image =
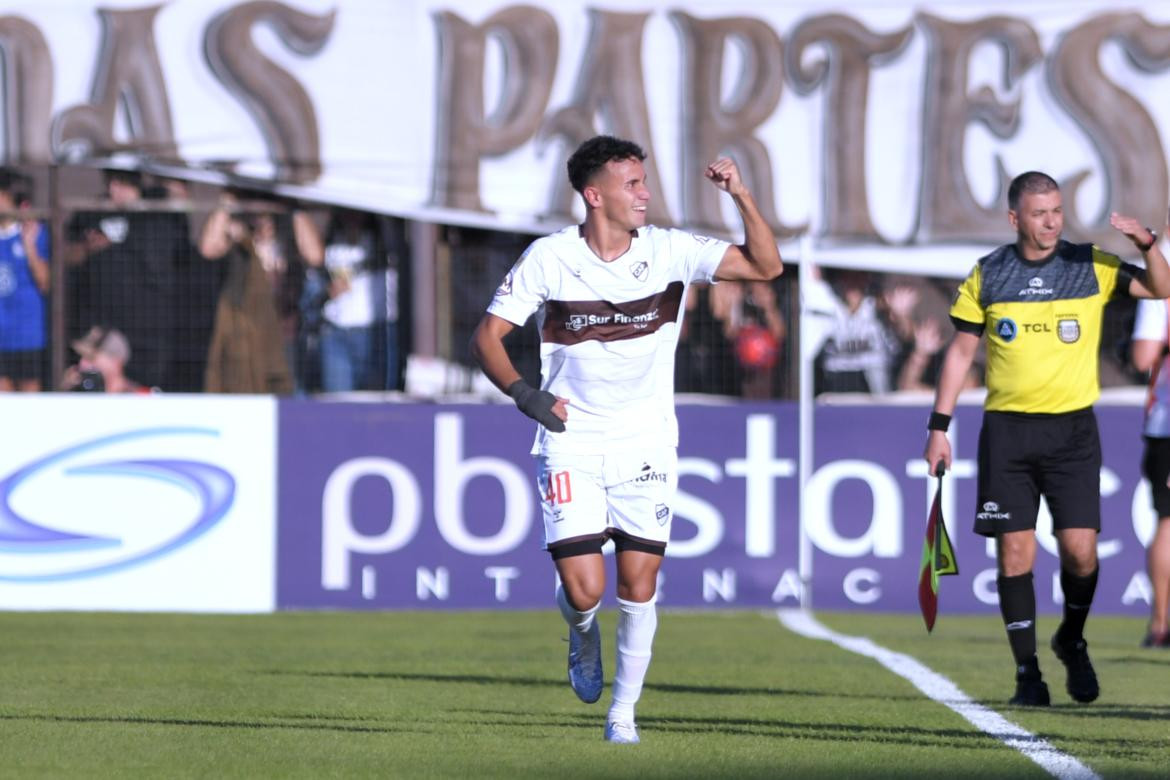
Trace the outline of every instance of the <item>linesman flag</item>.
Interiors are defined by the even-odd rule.
[[[957,563],[943,518],[941,504],[944,467],[941,460],[934,468],[938,483],[928,519],[921,561],[918,589],[918,600],[928,632],[932,631],[937,615],[938,601],[939,576],[959,574]]]

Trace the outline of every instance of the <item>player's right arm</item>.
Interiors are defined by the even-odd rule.
[[[474,332],[471,341],[471,353],[484,373],[495,386],[505,393],[514,382],[521,379],[505,349],[503,340],[515,327],[512,323],[501,317],[489,313],[484,315]]]
[[[948,420],[953,414],[960,391],[963,387],[977,352],[981,336],[971,332],[957,330],[948,348],[940,371],[924,455],[931,471],[941,459],[946,470],[950,469],[952,454],[945,427],[935,428],[936,421]]]
[[[488,312],[480,321],[471,339],[471,353],[485,374],[493,384],[513,399],[520,410],[553,432],[563,432],[568,418],[567,400],[527,384],[516,369],[506,351],[503,340],[515,327],[510,321]]]

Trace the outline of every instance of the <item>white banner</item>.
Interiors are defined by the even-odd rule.
[[[4,446],[0,450],[0,609],[46,609],[265,612],[275,608],[275,459],[276,402],[273,398],[155,397],[76,394],[3,395],[0,399]]]
[[[650,154],[656,221],[721,233],[739,230],[728,206],[699,175],[708,157],[735,155],[784,242],[807,230],[817,237],[816,250],[857,264],[961,274],[988,248],[1005,240],[1005,182],[1026,169],[1042,169],[1064,183],[1069,237],[1128,252],[1107,225],[1110,210],[1136,214],[1155,226],[1165,223],[1170,133],[1170,3],[1149,3],[1128,11],[1106,2],[801,3],[748,0],[717,2],[646,0],[633,6],[561,0],[520,5],[480,0],[305,0],[285,3],[178,0],[151,5],[123,0],[0,1],[0,42],[7,80],[5,148],[8,160],[100,156],[126,150],[152,159],[282,181],[293,192],[434,221],[545,233],[574,218],[575,199],[565,183],[564,159],[580,140],[601,131],[636,139]]]

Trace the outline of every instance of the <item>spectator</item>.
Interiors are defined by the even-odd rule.
[[[897,386],[897,390],[930,390],[934,388],[933,378],[938,372],[938,356],[943,344],[941,325],[936,318],[928,318],[914,325],[912,347],[908,350],[900,368]]]
[[[67,226],[66,260],[70,266],[70,330],[74,333],[96,321],[122,331],[134,346],[133,363],[126,368],[130,374],[148,386],[167,386],[171,370],[177,261],[191,252],[186,220],[149,207],[143,199],[142,176],[138,171],[110,170],[104,172],[110,209],[76,213]]]
[[[205,389],[214,393],[267,393],[285,395],[293,393],[293,382],[286,354],[286,346],[269,276],[256,243],[256,219],[246,219],[241,213],[234,193],[224,192],[220,206],[209,217],[201,233],[199,249],[204,258],[214,261],[223,260],[225,277],[217,305],[208,356]]]
[[[714,291],[733,282],[724,282],[718,285],[694,285],[689,287],[685,305],[686,316],[680,328],[680,344],[677,352],[676,384],[679,391],[732,396],[739,396],[740,389],[733,345],[728,340],[724,324],[715,313]]]
[[[127,377],[125,371],[131,357],[130,345],[125,335],[116,329],[93,325],[84,336],[72,343],[72,348],[79,356],[79,362],[65,370],[61,390],[115,393],[150,393],[153,389],[144,386]]]
[[[328,393],[358,390],[395,389],[398,383],[397,314],[397,258],[391,257],[379,222],[373,214],[340,207],[334,212],[327,234],[323,263],[328,275],[328,285],[318,299],[322,301],[320,345],[323,389]]]
[[[305,369],[301,353],[301,338],[300,305],[309,268],[323,266],[324,248],[319,229],[310,214],[291,203],[275,201],[273,205],[289,207],[258,213],[252,218],[253,242],[275,303],[285,356],[293,375],[296,390],[302,394],[305,390]]]
[[[217,265],[204,262],[190,239],[190,214],[195,210],[186,181],[165,176],[146,187],[143,194],[145,200],[165,203],[170,209],[158,215],[159,222],[170,219],[174,232],[181,237],[177,243],[182,249],[176,256],[172,315],[173,335],[170,347],[171,361],[167,389],[174,392],[202,392],[204,385],[204,376],[216,302],[222,278]]]
[[[45,298],[50,285],[49,250],[49,237],[46,227],[34,220],[18,218],[18,209],[27,207],[20,176],[8,170],[0,170],[0,391],[36,392],[42,389],[46,339]]]
[[[786,333],[786,327],[778,305],[775,290],[768,281],[736,282],[713,285],[710,292],[713,314],[723,323],[723,335],[728,343],[734,345],[736,377],[739,388],[738,396],[755,399],[770,398],[774,396],[775,370]]]
[[[817,360],[816,392],[853,392],[886,393],[892,389],[892,366],[900,348],[897,338],[883,319],[877,298],[871,292],[871,276],[865,271],[844,270],[825,273],[835,293],[834,308],[824,342]]]

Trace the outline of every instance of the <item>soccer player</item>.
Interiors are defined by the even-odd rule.
[[[1054,653],[1066,667],[1068,692],[1077,702],[1091,702],[1099,696],[1099,684],[1088,655],[1083,631],[1098,579],[1097,536],[1100,529],[1100,440],[1092,405],[1099,395],[1098,354],[1104,305],[1116,294],[1152,299],[1170,297],[1170,271],[1152,233],[1131,217],[1112,214],[1110,224],[1134,243],[1145,259],[1145,271],[1089,244],[1073,244],[1061,239],[1063,220],[1061,191],[1053,178],[1037,171],[1015,177],[1008,191],[1008,219],[1018,238],[980,259],[960,288],[950,312],[956,331],[942,365],[924,453],[931,470],[940,459],[949,469],[952,450],[945,432],[982,335],[987,334],[986,401],[979,444],[975,533],[996,538],[1000,608],[1017,671],[1013,705],[1046,706],[1051,702],[1036,656],[1035,599],[1032,570],[1036,552],[1035,525],[1041,495],[1047,498],[1060,555],[1064,618],[1050,642]]]
[[[1150,373],[1149,391],[1143,428],[1144,450],[1142,469],[1151,486],[1152,502],[1159,519],[1154,536],[1147,550],[1147,569],[1153,593],[1148,631],[1141,643],[1143,647],[1170,648],[1170,626],[1167,621],[1170,608],[1170,354],[1166,351],[1170,332],[1167,302],[1153,299],[1139,301],[1133,334],[1132,361],[1137,370]]]
[[[649,663],[657,620],[655,608],[656,579],[669,537],[677,477],[677,426],[673,394],[673,364],[687,289],[695,281],[775,279],[783,270],[775,238],[732,160],[721,158],[705,167],[708,181],[730,195],[743,221],[745,240],[741,245],[646,224],[650,193],[643,164],[646,155],[636,143],[603,135],[584,142],[568,160],[568,180],[585,202],[585,221],[534,241],[503,280],[472,338],[472,351],[489,380],[513,398],[519,410],[539,422],[533,447],[545,540],[561,582],[555,597],[569,628],[568,677],[576,696],[589,704],[600,699],[603,685],[599,627],[596,616],[607,583],[601,548],[609,538],[615,543],[618,603],[617,666],[604,738],[615,743],[638,743],[634,711]],[[522,379],[504,349],[504,337],[536,312],[541,338],[541,387],[532,387]]]

